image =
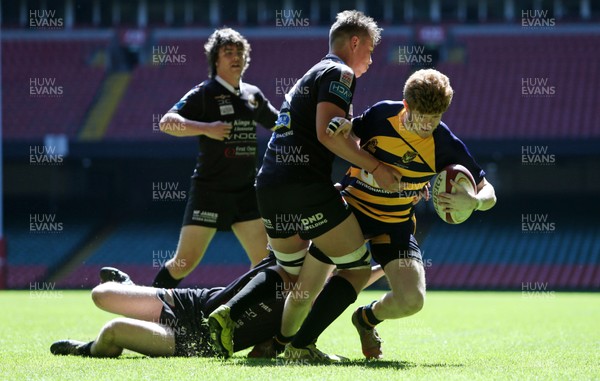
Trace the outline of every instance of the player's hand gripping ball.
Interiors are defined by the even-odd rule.
[[[451,180],[458,184],[463,186],[466,191],[473,196],[477,194],[477,188],[473,177],[467,168],[458,164],[454,164],[446,167],[438,174],[432,188],[433,201],[436,212],[442,220],[450,224],[459,224],[467,220],[470,216],[473,210],[470,209],[461,211],[449,212],[445,211],[443,206],[440,205],[439,194],[446,193],[455,194],[457,191],[456,187],[452,185]]]

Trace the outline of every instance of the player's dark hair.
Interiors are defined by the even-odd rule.
[[[440,114],[446,112],[452,100],[453,94],[453,90],[448,77],[437,70],[431,69],[424,69],[416,71],[407,80],[404,87],[404,97],[410,109],[417,112],[425,114]]]
[[[249,65],[251,47],[247,40],[238,32],[230,28],[222,28],[214,31],[208,39],[204,46],[205,52],[207,59],[209,69],[209,77],[213,79],[216,75],[216,61],[217,63],[220,48],[229,45],[236,45],[238,49],[243,51],[244,65],[241,72],[242,76]]]
[[[361,37],[368,36],[372,39],[374,45],[380,43],[382,28],[379,28],[375,20],[359,11],[353,10],[346,10],[337,14],[336,20],[330,29],[329,38],[330,49],[336,40],[350,38],[353,36],[357,36]]]

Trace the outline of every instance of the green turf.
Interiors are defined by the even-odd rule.
[[[113,316],[95,308],[87,291],[59,291],[49,292],[9,291],[0,293],[1,316],[0,321],[0,379],[13,380],[31,379],[36,380],[172,380],[176,379],[197,380],[203,379],[220,380],[407,380],[414,379],[437,380],[508,380],[577,380],[600,379],[600,299],[599,294],[549,293],[528,297],[520,293],[430,292],[424,310],[412,317],[383,323],[379,329],[384,341],[385,360],[367,362],[362,360],[358,339],[350,321],[350,309],[331,326],[319,340],[319,348],[349,357],[353,360],[346,365],[312,366],[284,366],[282,360],[251,361],[244,358],[245,352],[238,353],[230,360],[195,358],[148,358],[127,351],[120,359],[95,359],[72,357],[56,357],[50,354],[49,347],[53,341],[68,338],[84,340],[92,339],[103,324]],[[364,292],[358,300],[364,303],[376,297],[380,292]]]

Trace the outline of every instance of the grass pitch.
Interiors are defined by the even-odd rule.
[[[115,316],[99,310],[93,305],[88,291],[0,291],[0,304],[3,310],[0,319],[0,380],[172,380],[176,379],[247,380],[478,380],[585,380],[600,379],[600,298],[599,294],[557,293],[548,292],[534,295],[515,293],[469,292],[429,292],[424,310],[412,317],[383,323],[379,329],[384,341],[384,361],[363,361],[358,338],[350,321],[351,307],[319,338],[319,349],[352,358],[352,362],[340,365],[306,366],[285,366],[282,360],[249,360],[244,357],[247,351],[235,354],[230,360],[195,358],[149,358],[130,352],[118,359],[100,359],[54,356],[48,350],[53,341],[68,338],[82,340],[93,339],[103,324]],[[382,294],[379,290],[362,293],[357,303],[366,303]]]

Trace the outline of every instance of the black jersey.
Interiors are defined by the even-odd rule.
[[[200,182],[205,189],[224,191],[236,191],[253,185],[257,164],[257,156],[256,123],[260,123],[264,128],[272,129],[277,118],[277,110],[273,107],[256,86],[241,82],[239,94],[233,93],[215,79],[210,79],[196,86],[185,95],[169,112],[174,112],[190,120],[208,123],[218,121],[231,123],[233,127],[229,138],[222,141],[215,140],[203,135],[199,136],[199,152],[196,166],[192,178]]]
[[[257,177],[257,186],[271,185],[317,181],[331,182],[332,165],[335,155],[318,141],[316,127],[317,104],[321,102],[330,102],[340,107],[348,116],[351,106],[355,84],[355,77],[351,68],[346,65],[336,56],[330,54],[310,69],[294,86],[286,95],[280,111],[275,128],[268,145],[261,168]]]

